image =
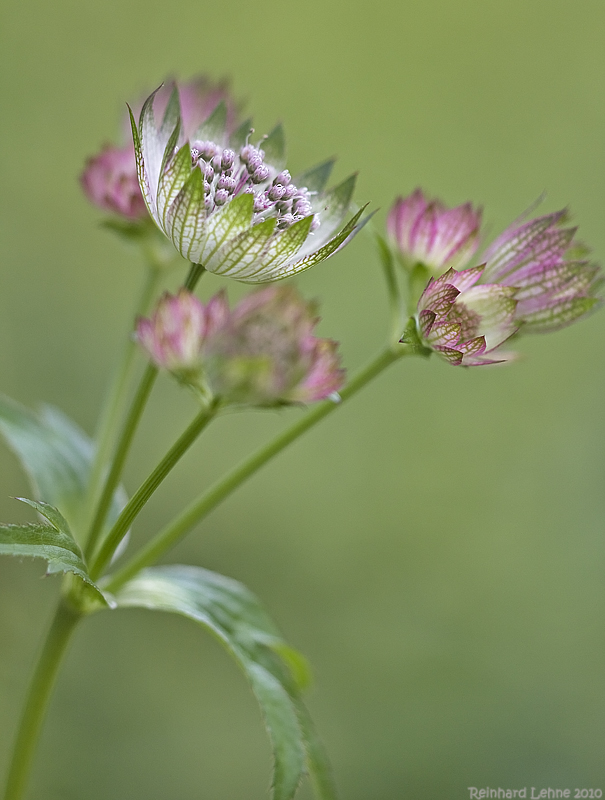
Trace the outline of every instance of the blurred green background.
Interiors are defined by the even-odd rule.
[[[190,561],[241,579],[262,598],[289,640],[311,659],[317,680],[308,702],[332,757],[342,796],[348,800],[465,798],[468,786],[605,787],[604,502],[605,313],[556,334],[521,341],[523,360],[505,369],[458,371],[435,359],[401,363],[248,483],[169,556],[171,561]],[[394,197],[419,185],[453,205],[470,199],[484,206],[491,237],[546,190],[545,212],[569,204],[597,258],[604,259],[605,6],[601,0],[508,0],[504,3],[469,0],[246,2],[33,0],[3,0],[0,82],[2,87],[0,361],[1,390],[31,406],[42,400],[58,405],[91,432],[143,274],[139,256],[99,227],[100,214],[83,200],[77,181],[84,159],[117,135],[124,103],[169,74],[231,76],[236,94],[247,100],[260,132],[281,118],[286,127],[293,172],[337,153],[339,178],[360,170],[358,198],[380,208],[379,225]],[[54,800],[267,798],[271,757],[257,707],[236,667],[209,637],[185,620],[135,611],[95,615],[77,633],[57,687],[32,782],[32,797]],[[296,280],[304,294],[322,298],[322,334],[341,340],[348,368],[359,367],[380,345],[388,324],[382,280],[369,237],[361,236],[341,254]],[[0,775],[5,771],[12,734],[36,648],[57,596],[58,580],[40,580],[40,564],[0,561]],[[301,412],[295,410],[230,417],[217,423],[171,476],[140,519],[134,537],[141,542],[214,477]],[[164,378],[154,395],[125,477],[132,491],[193,413],[193,401]],[[1,448],[0,516],[9,522],[28,516],[9,496],[28,492],[13,456]],[[200,292],[207,296],[223,283],[207,275]]]

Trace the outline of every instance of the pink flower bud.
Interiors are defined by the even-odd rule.
[[[81,185],[87,197],[93,204],[106,211],[134,220],[147,217],[147,210],[139,186],[135,164],[134,147],[129,144],[122,148],[107,146],[96,156],[88,159],[85,169],[81,176]]]
[[[202,344],[208,328],[214,326],[214,322],[209,322],[210,315],[205,307],[194,295],[183,289],[175,296],[165,293],[160,300],[151,319],[140,318],[137,323],[136,334],[139,342],[157,366],[168,370],[183,378],[199,372],[201,367],[200,353]]]
[[[108,145],[97,155],[90,158],[81,177],[81,184],[88,199],[102,210],[134,220],[146,217],[148,213],[139,186],[135,158],[134,148],[131,142],[130,116],[126,113],[123,124],[123,140],[129,143],[121,147]],[[201,123],[205,121],[219,103],[224,100],[227,108],[227,130],[232,131],[237,123],[238,112],[236,104],[230,96],[227,82],[214,83],[203,75],[183,83],[176,83],[178,89],[183,129],[183,141],[192,136]],[[174,81],[168,81],[156,95],[155,111],[161,121],[175,85]],[[143,102],[132,104],[138,115]]]
[[[390,211],[387,223],[388,233],[393,245],[399,252],[406,266],[411,268],[417,263],[422,263],[437,275],[449,267],[457,269],[465,265],[476,251],[479,243],[479,231],[481,220],[481,211],[473,209],[470,202],[448,210],[439,200],[428,201],[420,189],[416,189],[414,193],[405,199],[398,198]]]

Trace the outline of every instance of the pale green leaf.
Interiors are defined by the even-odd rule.
[[[322,192],[326,185],[331,173],[336,160],[335,158],[331,158],[297,176],[294,181],[297,187],[305,187],[311,192]]]
[[[218,274],[225,275],[239,279],[240,273],[245,273],[262,259],[263,254],[274,231],[276,222],[276,218],[269,218],[263,222],[255,225],[228,241],[205,265],[207,269]]]
[[[190,148],[188,142],[180,148],[180,149],[164,171],[158,187],[157,202],[157,210],[158,216],[163,226],[166,227],[167,217],[168,210],[177,197],[190,175],[192,170]]]
[[[289,800],[294,794],[307,765],[313,776],[321,798],[331,800],[335,797],[326,758],[300,697],[300,684],[309,681],[307,664],[281,639],[275,626],[255,596],[240,583],[217,574],[197,567],[176,565],[151,568],[144,571],[120,589],[115,597],[118,607],[139,607],[176,613],[200,623],[217,637],[235,659],[246,675],[259,702],[271,740],[274,756],[273,800]]]
[[[252,194],[244,193],[237,196],[209,218],[207,225],[207,236],[201,258],[201,263],[208,264],[218,249],[224,246],[227,242],[250,228],[253,215],[254,198]]]
[[[221,144],[225,141],[227,120],[227,107],[225,101],[221,100],[207,119],[201,124],[193,135],[192,140],[203,141],[211,141],[217,144]]]
[[[313,217],[309,216],[296,222],[283,231],[278,233],[269,241],[262,254],[262,261],[258,264],[251,264],[248,269],[237,273],[237,280],[253,283],[267,280],[267,276],[275,274],[285,262],[296,254],[304,243],[308,236]]]
[[[134,147],[138,182],[148,211],[153,218],[155,215],[155,198],[151,191],[149,179],[146,170],[142,144],[139,131],[130,106],[128,106]]]
[[[30,480],[35,497],[46,501],[59,508],[73,530],[77,531],[80,523],[80,514],[87,489],[87,484],[94,455],[94,444],[78,426],[60,411],[45,405],[38,414],[0,394],[0,433],[17,457]],[[125,491],[121,488],[116,491],[108,517],[108,525],[113,524],[126,502]]]
[[[260,274],[254,282],[266,282],[280,280],[303,271],[326,259],[343,246],[348,239],[353,237],[364,224],[357,225],[365,207],[358,211],[339,233],[323,246],[307,255],[295,261],[287,263],[282,267]]]
[[[283,127],[280,123],[272,130],[264,140],[262,140],[260,146],[265,153],[265,162],[269,164],[278,170],[282,170],[286,163],[286,145]]]
[[[156,126],[153,108],[155,97],[161,87],[157,88],[146,100],[142,108],[139,120],[139,135],[145,174],[147,178],[150,192],[154,202],[156,196],[161,164],[166,142],[162,140]]]
[[[70,572],[76,575],[90,587],[89,591],[93,592],[96,603],[108,604],[103,594],[90,578],[81,550],[74,538],[65,519],[55,507],[43,502],[37,502],[23,498],[17,498],[35,509],[47,522],[15,524],[0,524],[0,554],[21,557],[43,558],[47,563],[47,574],[64,573]]]
[[[161,130],[162,136],[169,137],[177,126],[180,127],[181,119],[181,113],[179,93],[175,82],[172,88],[169,100],[163,116]]]
[[[203,177],[200,169],[194,169],[166,213],[166,228],[175,246],[182,256],[194,263],[198,263],[202,248],[202,243],[205,232],[205,226],[206,212],[204,202],[204,192]]]
[[[230,147],[237,152],[244,146],[251,131],[252,127],[252,119],[248,118],[231,134],[229,142]]]

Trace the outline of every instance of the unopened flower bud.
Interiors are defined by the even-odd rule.
[[[215,204],[218,206],[224,205],[229,199],[229,193],[224,189],[218,189],[215,194],[214,199]]]
[[[218,181],[217,186],[218,189],[225,189],[231,194],[235,188],[236,184],[235,179],[229,176],[221,175]]]
[[[193,295],[184,289],[175,296],[165,293],[160,300],[151,319],[139,318],[136,330],[137,339],[156,365],[180,376],[194,372],[200,368],[200,350],[206,328],[206,316],[203,304]]]
[[[123,148],[107,147],[98,155],[88,160],[80,179],[82,187],[89,200],[103,210],[131,219],[142,219],[148,215],[138,183],[134,158],[134,151],[131,144]]]
[[[227,170],[232,169],[235,161],[235,152],[230,149],[225,149],[222,154],[221,161],[221,166],[223,170]]]
[[[285,186],[278,184],[271,187],[269,191],[269,197],[272,201],[276,201],[280,200],[283,196],[285,192]]]
[[[274,185],[280,184],[286,188],[291,182],[291,176],[289,170],[284,170],[278,174],[273,181]]]
[[[399,198],[395,203],[389,214],[387,225],[391,241],[400,254],[406,266],[410,268],[420,262],[436,275],[442,274],[449,267],[457,269],[467,263],[478,247],[481,218],[481,211],[473,209],[469,203],[448,210],[439,200],[428,201],[421,190],[417,189],[414,193],[405,199]]]
[[[268,178],[270,173],[269,169],[266,165],[261,164],[254,172],[251,177],[254,184],[263,183]]]

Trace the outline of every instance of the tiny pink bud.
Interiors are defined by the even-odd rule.
[[[130,144],[122,148],[107,146],[97,155],[88,159],[85,169],[80,178],[83,190],[90,201],[103,210],[123,216],[129,219],[141,219],[148,215],[138,182],[133,145]]]
[[[137,339],[157,366],[181,376],[200,370],[200,351],[207,328],[207,312],[203,305],[194,295],[183,289],[175,296],[165,293],[160,299],[151,319],[143,318],[138,319],[136,331]]]

